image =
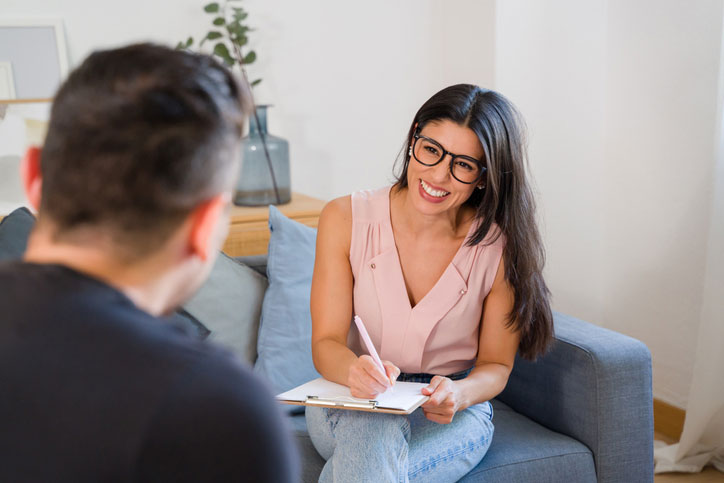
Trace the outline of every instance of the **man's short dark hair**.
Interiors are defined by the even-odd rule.
[[[40,220],[47,216],[56,228],[56,238],[61,238],[79,228],[96,227],[107,230],[119,245],[140,256],[151,252],[167,239],[194,207],[226,189],[238,166],[236,147],[251,105],[248,89],[237,81],[230,71],[211,57],[151,44],[138,44],[117,49],[95,52],[70,74],[54,99],[49,127],[41,157],[43,178]]]

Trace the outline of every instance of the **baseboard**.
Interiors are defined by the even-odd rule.
[[[676,441],[679,441],[683,430],[686,411],[658,399],[654,398],[653,402],[654,422],[654,430]]]

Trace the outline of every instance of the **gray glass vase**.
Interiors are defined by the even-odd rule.
[[[242,156],[241,170],[235,191],[234,204],[244,206],[265,206],[271,204],[275,205],[288,203],[291,199],[290,171],[289,158],[289,145],[287,141],[281,138],[268,134],[267,127],[267,105],[256,106],[258,124],[253,114],[250,118],[250,125],[249,134],[242,139]],[[264,138],[273,170],[273,176],[266,156],[262,138]],[[274,180],[279,194],[279,200],[274,187]]]

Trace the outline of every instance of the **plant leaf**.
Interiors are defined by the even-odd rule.
[[[176,50],[182,50],[186,48],[185,44],[182,42],[178,42],[177,47],[176,45]]]
[[[222,17],[218,17],[214,19],[212,23],[217,26],[221,26],[225,25],[226,22],[224,18]]]
[[[262,79],[257,79],[251,82],[251,87],[254,87],[260,83],[261,83]]]
[[[243,57],[242,62],[244,64],[250,64],[254,62],[256,58],[256,55],[254,51],[251,51]]]
[[[211,3],[210,3],[205,6],[204,7],[204,11],[208,13],[217,13],[219,10],[219,4],[215,2]]]
[[[222,34],[219,32],[215,31],[211,31],[207,33],[206,39],[210,40],[214,40],[222,37]]]
[[[232,66],[235,62],[231,56],[227,47],[224,43],[220,42],[214,46],[213,53],[221,58],[228,66]]]
[[[220,42],[216,44],[215,44],[213,53],[219,55],[224,55],[228,56],[229,52],[227,47],[224,43]]]
[[[185,47],[187,48],[191,46],[193,43],[193,37],[189,37],[186,42],[186,43]]]

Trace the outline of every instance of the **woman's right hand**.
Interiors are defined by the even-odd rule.
[[[388,361],[383,361],[386,374],[383,374],[370,355],[362,355],[349,367],[348,384],[352,396],[358,398],[371,399],[384,392],[393,385],[400,373],[400,369],[392,363]]]

